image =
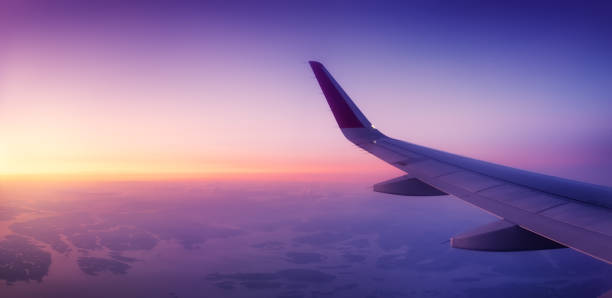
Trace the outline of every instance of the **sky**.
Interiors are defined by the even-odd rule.
[[[42,176],[88,176],[155,175],[163,177],[198,175],[310,176],[327,175],[346,177],[363,174],[390,177],[401,173],[346,141],[338,129],[307,62],[311,60],[321,61],[379,130],[392,137],[475,158],[592,183],[612,185],[612,5],[602,2],[520,1],[505,4],[476,1],[262,1],[243,2],[223,1],[59,1],[6,1],[0,6],[0,173],[3,177]]]

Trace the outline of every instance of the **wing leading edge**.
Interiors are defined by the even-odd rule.
[[[612,263],[612,188],[565,179],[521,170],[452,154],[387,137],[376,129],[372,125],[321,63],[311,60],[310,65],[339,126],[343,134],[353,143],[386,162],[408,173],[408,175],[374,185],[376,191],[408,195],[437,195],[450,194],[501,218],[500,222],[491,224],[453,238],[450,244],[458,248],[505,251],[569,247],[605,262]]]

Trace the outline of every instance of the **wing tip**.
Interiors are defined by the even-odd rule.
[[[309,63],[323,93],[340,128],[360,128],[367,127],[371,125],[352,102],[350,98],[345,93],[333,77],[321,63],[314,60],[310,60]],[[351,107],[352,104],[354,108]]]
[[[313,60],[308,61],[308,62],[310,66],[313,70],[320,69],[325,69],[325,68],[321,62]]]

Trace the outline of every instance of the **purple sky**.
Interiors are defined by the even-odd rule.
[[[202,172],[331,172],[372,171],[396,173],[383,163],[357,150],[341,136],[306,61],[315,59],[323,62],[375,126],[390,136],[447,151],[517,167],[612,186],[612,10],[609,4],[595,4],[521,1],[502,6],[474,1],[450,4],[424,4],[420,2],[307,2],[199,3],[168,1],[134,1],[127,5],[119,1],[22,1],[0,7],[0,64],[0,132],[6,145],[0,148],[0,173],[153,172],[157,173]]]

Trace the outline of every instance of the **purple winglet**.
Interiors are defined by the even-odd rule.
[[[345,93],[321,63],[314,61],[308,61],[329,105],[340,128],[362,128],[364,125],[355,114],[353,110],[352,110],[344,97]]]

